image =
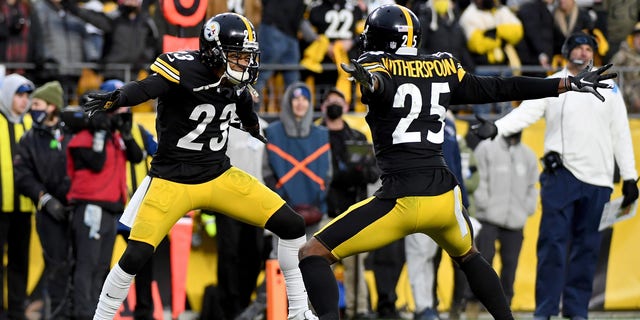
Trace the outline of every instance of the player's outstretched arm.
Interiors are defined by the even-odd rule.
[[[562,81],[559,89],[562,90],[562,86],[567,91],[589,92],[593,94],[604,103],[605,99],[597,90],[599,88],[608,89],[612,89],[614,85],[607,83],[602,83],[602,81],[615,78],[617,77],[617,73],[612,73],[602,74],[613,66],[612,64],[608,64],[596,70],[593,70],[593,61],[591,60],[585,68],[576,76],[568,76]]]
[[[377,80],[375,76],[361,65],[355,59],[351,59],[351,65],[341,63],[341,67],[345,72],[349,73],[356,82],[360,84],[366,89],[372,93],[376,88]]]

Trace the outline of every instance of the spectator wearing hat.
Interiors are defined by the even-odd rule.
[[[16,151],[18,141],[31,124],[31,117],[24,117],[29,104],[29,95],[34,89],[34,84],[28,79],[18,74],[9,74],[3,81],[0,91],[0,147],[0,162],[2,166],[0,173],[0,204],[2,212],[0,212],[0,256],[4,256],[6,247],[8,258],[7,266],[0,262],[0,302],[2,306],[0,313],[8,315],[12,319],[24,319],[27,288],[29,257],[29,249],[31,230],[31,214],[33,207],[29,199],[20,195],[15,188],[15,174],[12,158]],[[7,288],[7,300],[4,299],[4,288]],[[8,301],[8,305],[4,305],[4,301]],[[3,283],[6,278],[8,283]]]
[[[71,252],[66,195],[70,184],[66,169],[66,147],[72,135],[64,131],[60,119],[63,102],[63,90],[59,81],[51,81],[36,89],[31,95],[32,103],[29,112],[34,124],[20,139],[14,160],[16,187],[19,192],[31,199],[36,207],[36,229],[39,236],[45,263],[45,270],[43,274],[43,294],[50,303],[45,305],[43,313],[45,319],[69,317],[68,293],[70,289]]]
[[[640,21],[634,27],[631,33],[628,35],[626,40],[620,44],[620,49],[614,55],[611,60],[611,63],[618,67],[632,67],[634,70],[625,70],[622,72],[621,83],[621,87],[623,90],[623,94],[627,107],[628,113],[640,113],[640,27]]]
[[[320,218],[327,213],[326,197],[329,183],[331,179],[331,165],[329,135],[327,128],[313,124],[312,120],[313,114],[311,90],[303,83],[297,82],[288,87],[282,100],[279,120],[272,123],[265,129],[265,135],[269,142],[267,146],[266,158],[263,174],[265,184],[274,190],[297,211],[305,217],[305,213],[311,213],[305,220],[307,224],[307,236],[313,234],[319,227]]]

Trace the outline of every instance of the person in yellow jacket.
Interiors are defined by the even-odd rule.
[[[476,65],[508,65],[516,76],[519,70],[521,63],[515,47],[522,39],[524,34],[522,23],[508,7],[500,4],[498,0],[473,0],[462,13],[459,21],[467,40],[467,46]],[[493,104],[477,104],[472,107],[475,114],[500,113],[509,110],[511,106],[510,102],[501,102]],[[477,75],[489,76],[502,75],[511,75],[511,71],[507,74],[502,74],[498,71],[491,71],[487,72],[476,72]]]
[[[517,53],[514,57],[510,51],[515,49],[513,47],[522,40],[524,33],[522,23],[517,17],[508,7],[501,5],[495,0],[474,0],[463,12],[460,18],[460,24],[464,31],[467,41],[468,48],[474,56],[475,60],[478,65],[514,63]]]
[[[27,287],[29,263],[29,250],[31,231],[31,214],[33,210],[33,205],[30,199],[21,195],[15,189],[14,170],[12,158],[20,138],[31,126],[31,117],[25,117],[30,102],[29,95],[35,88],[33,82],[18,74],[10,74],[3,79],[0,93],[0,204],[2,211],[0,215],[0,256],[4,262],[5,248],[8,258],[7,265],[0,264],[0,314],[7,314],[9,319],[25,319],[25,304],[27,296]],[[5,285],[7,289],[7,300],[5,300]],[[7,283],[3,283],[6,275]],[[3,301],[9,301],[6,306]]]

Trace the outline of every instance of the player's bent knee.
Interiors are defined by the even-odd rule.
[[[119,261],[119,264],[122,270],[130,274],[137,274],[138,272],[152,256],[154,252],[154,248],[149,244],[142,242],[134,240],[130,240],[124,253]]]
[[[296,239],[306,234],[304,222],[303,218],[286,204],[285,204],[277,210],[269,219],[265,224],[265,228],[269,230],[282,239]]]
[[[478,255],[480,255],[480,253],[475,247],[471,247],[471,248],[468,252],[461,256],[455,257],[451,257],[461,268],[464,263],[469,261],[474,257]]]
[[[337,260],[324,245],[320,242],[314,237],[307,241],[299,250],[298,254],[299,260],[301,260],[307,257],[314,256],[318,256],[323,257],[329,261],[329,263],[333,263],[337,261]]]

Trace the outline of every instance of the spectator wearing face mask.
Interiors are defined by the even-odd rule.
[[[323,117],[320,124],[328,129],[331,148],[331,156],[333,175],[328,188],[327,197],[328,217],[332,218],[343,212],[351,205],[367,197],[367,184],[375,182],[378,178],[379,172],[374,159],[360,158],[357,154],[355,158],[348,150],[347,144],[368,144],[366,137],[363,133],[350,127],[343,117],[349,107],[342,92],[336,88],[332,88],[325,94],[321,107]],[[366,316],[371,314],[368,305],[367,290],[364,274],[364,260],[367,254],[360,254],[343,259],[346,306],[346,314],[349,318]]]
[[[63,106],[63,88],[57,80],[45,84],[34,91],[29,112],[33,121],[33,126],[20,140],[14,160],[16,187],[20,193],[30,198],[36,206],[36,229],[38,233],[46,268],[43,273],[43,293],[50,302],[43,309],[44,319],[68,318],[70,316],[67,296],[70,289],[70,277],[71,273],[69,227],[66,195],[69,189],[70,183],[66,170],[66,149],[72,133],[65,131],[61,123],[61,110]]]

